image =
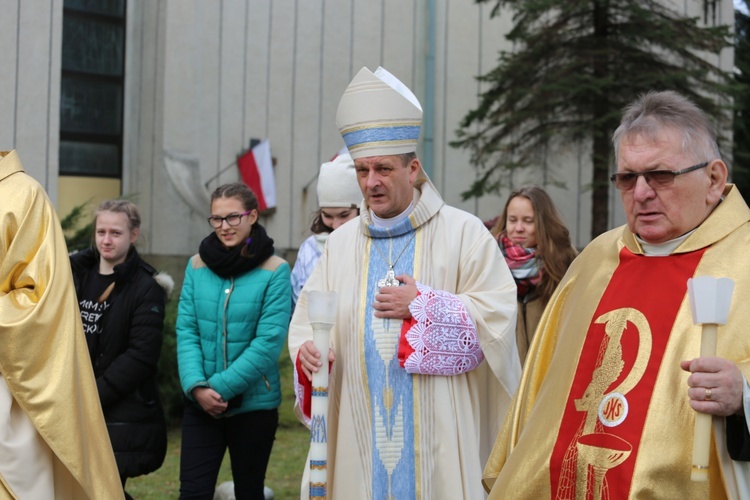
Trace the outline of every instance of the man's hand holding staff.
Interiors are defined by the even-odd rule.
[[[732,362],[716,358],[717,326],[726,324],[734,285],[732,279],[703,276],[688,280],[688,290],[694,324],[702,324],[700,358],[680,363],[682,368],[693,373],[688,380],[690,387],[689,392],[694,400],[702,398],[706,402],[712,402],[715,396],[714,391],[723,386],[719,384],[720,380],[709,376],[698,377],[696,373],[701,371],[700,375],[710,375],[731,373],[731,367],[721,367],[721,361],[727,361],[739,372]],[[691,481],[706,481],[708,477],[709,454],[711,434],[712,414],[721,414],[717,411],[705,412],[697,409],[695,424]],[[691,404],[695,410],[695,405]]]

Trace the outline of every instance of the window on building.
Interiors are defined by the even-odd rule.
[[[63,17],[62,64],[60,108],[60,174],[118,178],[122,177],[122,144],[125,46],[125,0],[64,0]]]

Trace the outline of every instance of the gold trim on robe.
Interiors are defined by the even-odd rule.
[[[413,418],[415,462],[414,495],[418,498],[482,498],[481,471],[518,381],[520,365],[515,344],[515,284],[494,240],[481,222],[470,214],[446,205],[421,169],[415,186],[414,208],[408,219],[419,232],[415,240],[414,277],[425,285],[454,294],[461,300],[476,326],[485,361],[472,371],[453,376],[413,375]],[[331,233],[322,257],[305,285],[305,290],[332,290],[338,292],[337,316],[331,334],[331,343],[337,357],[332,369],[329,389],[328,476],[329,495],[335,499],[372,499],[374,461],[379,460],[373,441],[373,410],[370,403],[363,345],[365,321],[372,290],[367,293],[368,260],[380,258],[370,246],[367,206],[363,203],[359,217]],[[307,294],[302,293],[291,322],[288,341],[291,358],[296,359],[300,345],[313,337],[307,317]],[[301,498],[308,498],[307,486],[303,477]]]
[[[0,370],[13,397],[52,451],[55,499],[104,499],[123,498],[123,491],[102,412],[76,299],[67,249],[57,216],[43,188],[24,172],[16,152],[0,152],[0,198],[3,208],[0,221],[0,351]],[[1,480],[0,497],[11,494],[7,481]]]
[[[520,385],[484,471],[483,482],[492,499],[516,498],[524,499],[553,498],[550,476],[550,460],[587,332],[601,298],[619,264],[620,251],[626,246],[632,254],[643,254],[643,250],[627,227],[623,226],[608,232],[591,242],[573,263],[546,308],[527,358]],[[692,443],[695,413],[689,406],[687,379],[689,374],[680,369],[679,361],[699,357],[701,327],[693,324],[687,293],[683,296],[653,386],[653,393],[645,417],[638,455],[635,459],[629,498],[674,498],[689,499],[726,498],[736,491],[735,476],[727,453],[724,434],[714,431],[708,482],[690,482]],[[695,276],[729,277],[735,280],[735,289],[727,325],[719,327],[717,355],[735,361],[746,378],[750,378],[750,341],[747,332],[750,316],[750,261],[745,254],[750,246],[750,210],[736,188],[728,184],[723,202],[672,254],[679,254],[706,249],[695,271]],[[667,257],[651,257],[654,266]],[[648,276],[643,276],[644,286],[648,285]]]

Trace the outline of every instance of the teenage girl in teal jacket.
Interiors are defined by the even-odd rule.
[[[183,420],[180,480],[180,498],[212,498],[221,462],[227,447],[229,448],[236,498],[263,498],[264,478],[278,422],[278,407],[281,401],[278,361],[286,336],[291,312],[290,268],[287,262],[274,255],[273,241],[258,222],[258,200],[245,184],[234,183],[221,186],[212,194],[210,224],[215,231],[202,241],[198,255],[193,256],[188,263],[181,294],[176,328],[178,362],[181,385],[187,400]]]

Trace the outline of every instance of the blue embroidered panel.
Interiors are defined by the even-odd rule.
[[[416,499],[416,475],[413,383],[412,376],[399,366],[397,354],[402,320],[385,320],[374,318],[372,304],[378,291],[377,282],[387,275],[388,265],[383,256],[393,259],[408,245],[394,267],[395,275],[406,274],[413,276],[415,240],[409,219],[388,230],[369,227],[373,236],[372,245],[377,245],[381,252],[371,248],[367,281],[368,292],[364,347],[371,407],[374,412],[371,416],[373,460],[373,471],[372,498]],[[382,235],[397,234],[390,240]]]
[[[342,136],[347,147],[351,148],[361,144],[383,142],[410,141],[417,141],[420,133],[420,126],[384,126],[380,127],[367,128],[344,133]]]

